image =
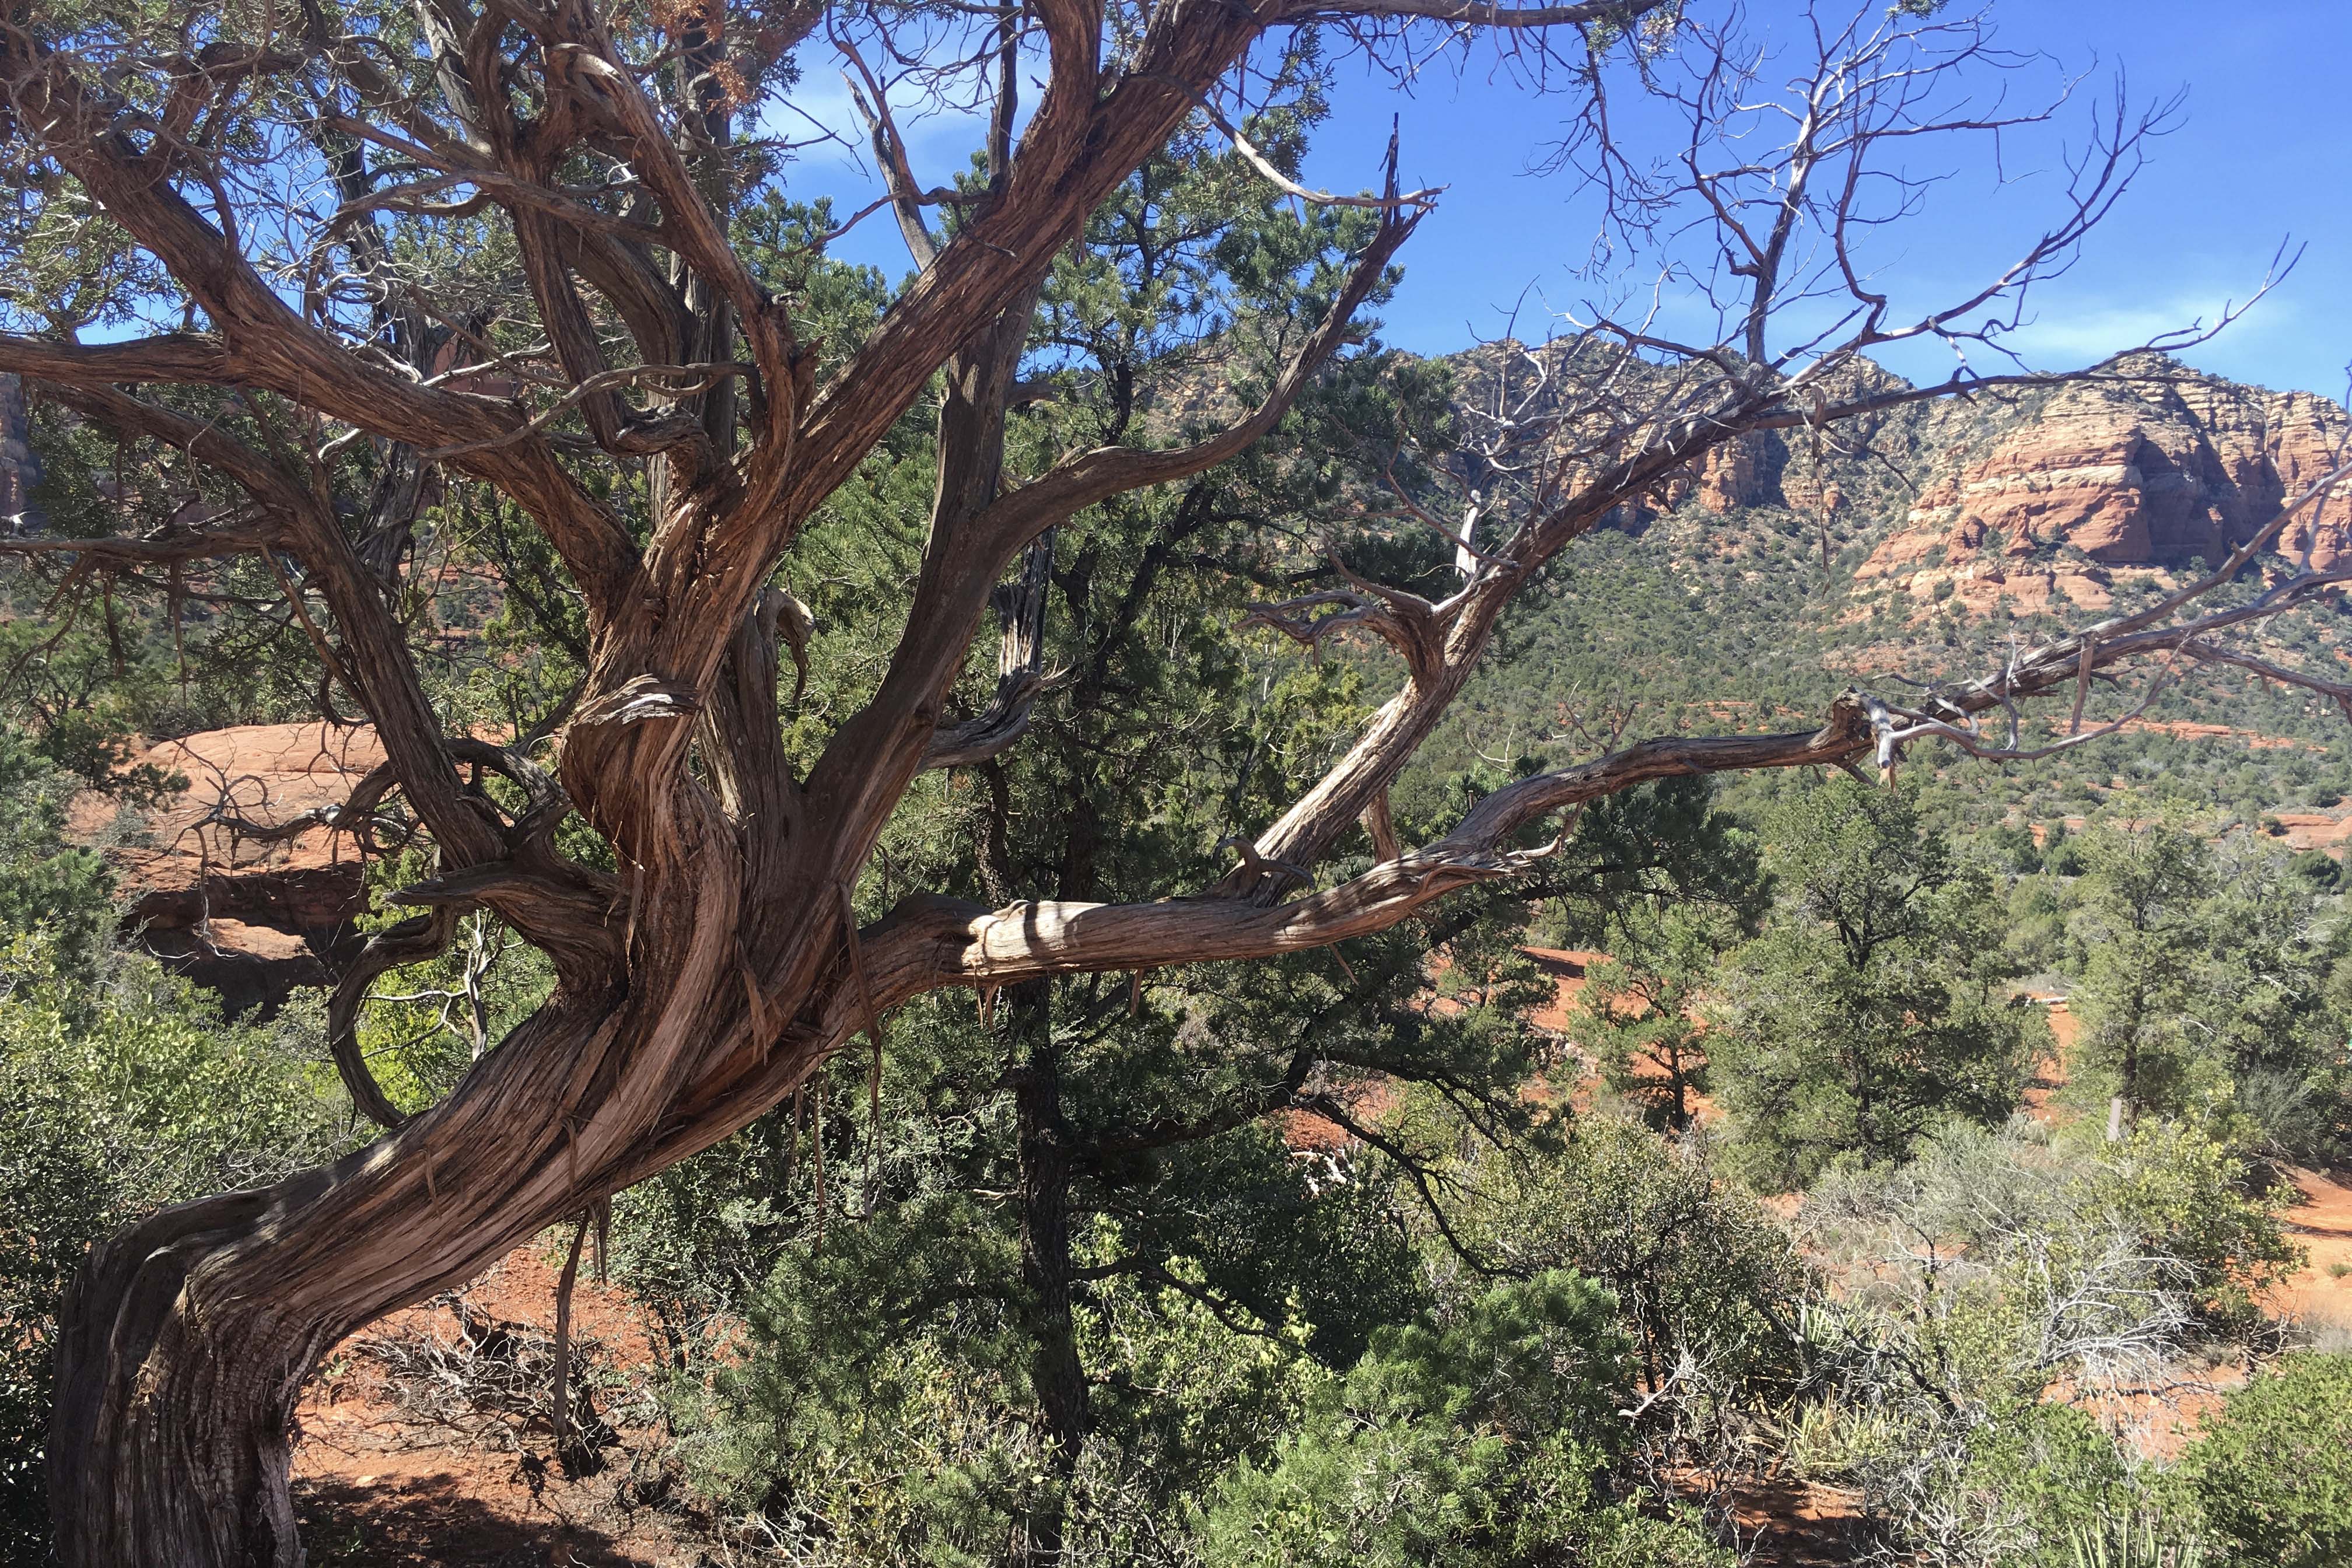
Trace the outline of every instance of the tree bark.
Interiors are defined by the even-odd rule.
[[[1073,1309],[1069,1200],[1074,1150],[1062,1110],[1059,1062],[1051,1034],[1052,981],[1040,981],[1013,988],[1013,1022],[1026,1045],[1025,1058],[1013,1075],[1021,1205],[1021,1262],[1033,1348],[1032,1374],[1050,1487],[1029,1520],[1022,1562],[1030,1568],[1059,1563],[1064,1551],[1069,1490],[1092,1423],[1089,1394],[1076,1341]]]
[[[570,1394],[570,1363],[572,1310],[580,1261],[591,1218],[583,1215],[577,1226],[557,1284],[551,1398],[551,1418],[556,1458],[567,1475],[581,1475],[585,1465],[585,1452],[575,1458],[572,1437],[572,1424]]]
[[[620,995],[558,997],[503,1041],[443,1104],[345,1159],[264,1188],[168,1209],[93,1248],[61,1312],[48,1468],[58,1552],[67,1568],[297,1568],[302,1562],[288,1477],[295,1405],[310,1370],[333,1343],[379,1317],[475,1277],[515,1246],[643,1173],[724,1137],[738,1122],[663,1117],[666,1096],[643,1068],[689,1016],[740,1034],[714,991],[690,983],[647,988],[668,1006]]]
[[[59,1555],[70,1568],[128,1563],[286,1568],[302,1562],[287,1478],[292,1411],[300,1384],[333,1333],[330,1322],[296,1317],[229,1284],[230,1258],[261,1233],[273,1206],[267,1193],[233,1194],[167,1212],[93,1250],[61,1314],[58,1377],[48,1449],[53,1517]]]
[[[1672,1098],[1670,1119],[1670,1129],[1677,1133],[1688,1131],[1692,1121],[1689,1101],[1693,1076],[1685,1052],[1678,1048],[1670,1048],[1668,1067]]]
[[[2138,1093],[2139,1062],[2137,1019],[2135,1016],[2133,1030],[2126,1037],[2121,1068],[2118,1090],[2111,1096],[2106,1137],[2108,1142],[2121,1142],[2127,1134],[2136,1121]]]

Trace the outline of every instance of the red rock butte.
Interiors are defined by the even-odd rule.
[[[2037,410],[1986,441],[1948,447],[1907,514],[1856,573],[1858,582],[1885,581],[1929,599],[1948,582],[1965,608],[1985,611],[2005,597],[2017,609],[2033,611],[2065,604],[2096,609],[2109,604],[2112,569],[2180,568],[2199,560],[2215,564],[2275,518],[2283,505],[2331,468],[2347,432],[2344,410],[2308,394],[2272,392],[2178,371],[2162,381],[2072,384],[2059,389]],[[2290,521],[2274,547],[2278,553],[2327,570],[2352,550],[2352,493],[2332,495]],[[1938,410],[1941,424],[1968,411]]]

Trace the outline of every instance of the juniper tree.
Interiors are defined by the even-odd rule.
[[[1641,1102],[1654,1119],[1675,1131],[1687,1131],[1695,1119],[1697,1097],[1709,1088],[1701,1002],[1717,979],[1723,957],[1736,942],[1736,931],[1717,913],[1671,909],[1613,922],[1611,954],[1589,966],[1575,1020],[1580,1042],[1594,1054],[1612,1089]]]
[[[336,992],[327,1042],[353,1099],[384,1131],[366,1150],[275,1184],[166,1209],[92,1250],[64,1312],[49,1459],[60,1549],[68,1563],[299,1563],[287,1469],[290,1411],[316,1360],[341,1337],[745,1126],[912,995],[1298,952],[1388,929],[1450,892],[1538,865],[1559,813],[1646,781],[1728,769],[1850,763],[1935,737],[1981,755],[2032,749],[1986,718],[2153,656],[2236,657],[2221,637],[2313,598],[2344,573],[2292,571],[2248,602],[2202,609],[2301,510],[2294,503],[2208,581],[1922,697],[1852,694],[1797,732],[1650,739],[1517,781],[1418,847],[1391,831],[1384,795],[1471,678],[1513,597],[1563,550],[1727,441],[1769,429],[1821,434],[1907,401],[2050,381],[2003,353],[2032,284],[2065,266],[2129,183],[2155,116],[2103,114],[2055,210],[1996,276],[1935,302],[1895,296],[1879,252],[1916,199],[1921,147],[1979,144],[2055,107],[1986,111],[1975,88],[2004,68],[1977,16],[1866,9],[1772,58],[1703,17],[1637,0],[1523,6],[1448,0],[934,7],[357,0],[276,9],[18,0],[0,21],[0,127],[12,186],[0,371],[121,441],[125,466],[199,502],[148,532],[4,542],[93,596],[208,591],[222,615],[267,617],[299,649],[324,715],[372,723],[388,760],[336,815],[370,842],[413,836],[435,858]],[[1047,674],[1013,638],[974,646],[992,597],[1046,532],[1094,509],[1185,484],[1244,453],[1349,353],[1356,315],[1437,198],[1386,183],[1336,205],[1256,148],[1249,114],[1263,70],[1307,32],[1401,68],[1495,37],[1511,78],[1565,110],[1563,161],[1608,196],[1621,252],[1697,283],[1717,319],[1694,340],[1622,310],[1512,362],[1466,429],[1378,504],[1394,530],[1447,533],[1457,574],[1424,594],[1293,541],[1286,570],[1327,573],[1258,614],[1302,643],[1376,637],[1399,668],[1390,697],[1214,879],[1104,903],[1028,887],[999,905],[894,880],[877,850],[919,779],[1016,746]],[[1146,419],[1114,432],[1056,429],[1036,387],[1040,289],[1111,195],[1189,126],[1296,200],[1374,215],[1276,370],[1197,437]],[[578,677],[500,733],[457,720],[423,679],[440,510],[459,505],[532,537],[506,591],[552,594],[573,606]],[[410,1115],[372,1080],[355,1031],[367,988],[484,910],[546,958],[553,988],[438,1101]],[[888,215],[918,255],[917,273],[852,331],[821,334],[814,290],[747,261],[738,227],[792,177],[790,127],[826,121],[879,167],[887,194],[836,222]],[[887,652],[838,673],[823,712],[800,710],[812,589],[873,507],[868,459],[928,427],[934,460],[924,523],[887,596],[857,608]],[[1672,159],[1619,145],[1606,108],[1613,62],[1632,58],[1688,135]],[[969,174],[917,171],[899,116],[918,103],[971,109],[980,147]],[[1982,370],[1916,388],[1860,372],[1868,351],[1921,340],[1972,350]],[[818,60],[851,75],[849,100],[803,83]]]
[[[2003,910],[1986,871],[1962,858],[1941,835],[1923,826],[1906,795],[1840,778],[1787,802],[1766,830],[1785,890],[1780,916],[1739,953],[1711,1046],[1717,1081],[1741,1128],[1741,1152],[1764,1180],[1801,1185],[1843,1157],[1868,1166],[1899,1162],[1937,1122],[1947,1118],[1997,1126],[2017,1103],[2047,1028],[2010,993],[2018,970],[2003,952],[1997,927]]]
[[[2205,902],[2212,891],[2212,855],[2201,837],[2177,820],[2130,832],[2110,828],[2086,838],[2089,869],[2079,889],[2084,895],[2078,922],[2087,961],[2075,1002],[2084,1021],[2073,1069],[2113,1080],[2106,1118],[2109,1141],[2120,1141],[2149,1103],[2177,1110],[2185,1098],[2180,1085],[2195,1053],[2181,1037],[2190,1030]]]

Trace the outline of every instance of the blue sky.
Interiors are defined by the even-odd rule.
[[[2005,46],[2046,54],[2069,71],[2094,70],[2084,88],[2105,97],[2119,67],[2135,99],[2189,89],[2185,112],[2069,275],[2038,294],[2032,345],[2048,361],[2093,358],[2247,297],[2284,237],[2307,246],[2290,279],[2215,341],[2183,356],[2202,368],[2246,381],[2342,396],[2352,348],[2352,149],[2344,66],[2352,57],[2351,0],[2008,0],[1991,11]],[[1523,288],[1571,308],[1580,290],[1561,262],[1583,257],[1595,225],[1595,204],[1566,179],[1531,177],[1527,166],[1556,132],[1557,110],[1482,71],[1424,79],[1410,98],[1362,70],[1350,70],[1308,172],[1330,188],[1360,188],[1371,178],[1392,114],[1402,114],[1404,178],[1451,188],[1406,248],[1407,284],[1385,313],[1390,341],[1424,353],[1459,348],[1474,331],[1494,333]],[[1977,181],[1945,188],[1907,227],[1890,275],[1960,285],[1999,269],[2053,208],[2053,138],[2020,137],[2009,148],[2015,182],[2000,191]],[[1799,10],[1783,0],[1754,0],[1751,25],[1767,34]],[[1950,362],[1930,355],[1891,355],[1904,374],[1941,374]],[[2079,145],[2091,105],[2081,98],[2053,129]]]
[[[1958,293],[2002,267],[2051,211],[2063,186],[2053,174],[2062,144],[2080,145],[2094,97],[2109,97],[2119,68],[2136,100],[2188,89],[2186,113],[2069,275],[2038,293],[2025,347],[2039,363],[2076,363],[2215,311],[2256,287],[2283,237],[2306,246],[2294,275],[2221,338],[2184,355],[2194,364],[2238,379],[2343,396],[2352,337],[2352,141],[2347,137],[2345,62],[2352,58],[2351,0],[2007,0],[1992,8],[2003,46],[2051,56],[2054,69],[2091,72],[2077,100],[2045,135],[2012,134],[2003,150],[2011,182],[1996,188],[1978,151],[1925,152],[1919,172],[1957,173],[1880,259],[1923,302]],[[1561,107],[1496,77],[1486,59],[1423,75],[1409,95],[1359,65],[1344,66],[1332,120],[1321,129],[1306,171],[1309,184],[1354,191],[1375,181],[1391,115],[1401,115],[1405,181],[1449,188],[1402,254],[1407,281],[1383,314],[1388,341],[1419,352],[1444,353],[1499,331],[1514,300],[1527,299],[1520,335],[1540,335],[1542,310],[1575,309],[1591,292],[1569,269],[1587,254],[1598,210],[1571,177],[1528,172],[1558,131]],[[969,127],[939,121],[909,131],[925,180],[944,179],[969,144]],[[879,217],[845,238],[839,253],[902,272],[907,258]],[[1769,38],[1801,13],[1795,0],[1752,0],[1750,28]],[[1949,358],[1925,349],[1888,354],[1890,367],[1916,378],[1945,374]],[[814,149],[796,185],[839,189],[843,171]],[[810,89],[835,81],[832,62],[811,58]]]

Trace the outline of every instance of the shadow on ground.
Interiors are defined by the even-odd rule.
[[[1766,1480],[1742,1491],[1740,1510],[1743,1540],[1755,1531],[1753,1562],[1777,1568],[1844,1568],[1864,1559],[1864,1533],[1863,1523],[1843,1500],[1792,1478]]]
[[[614,1537],[591,1527],[553,1520],[520,1521],[467,1494],[451,1476],[434,1476],[395,1484],[362,1486],[336,1479],[310,1479],[297,1484],[297,1510],[310,1561],[322,1568],[648,1568],[648,1560],[625,1550]]]

